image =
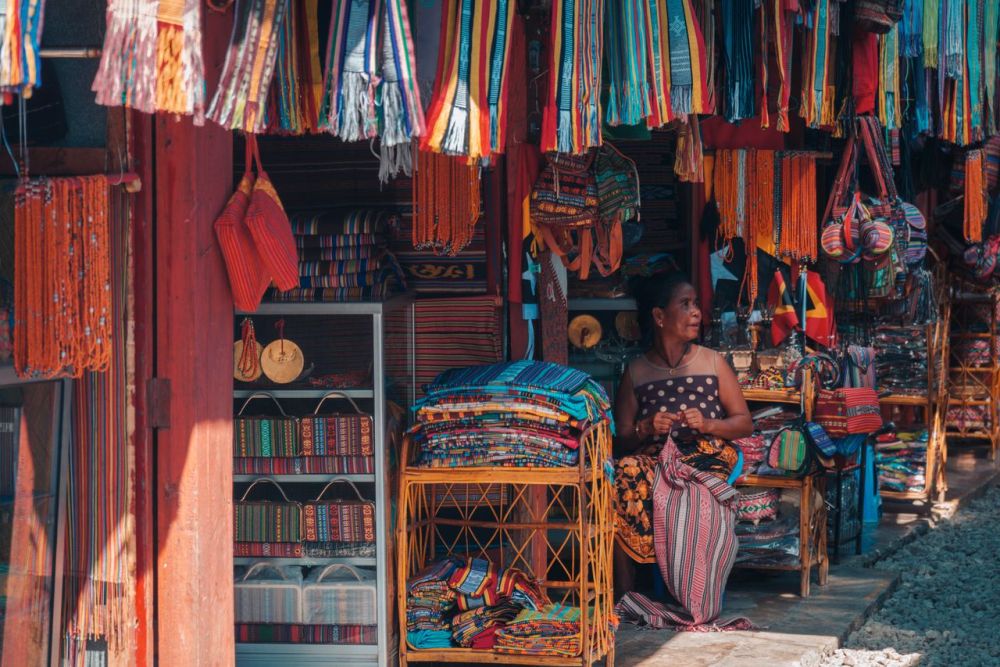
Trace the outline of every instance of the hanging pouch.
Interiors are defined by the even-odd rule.
[[[246,222],[258,251],[277,288],[282,292],[299,287],[299,264],[297,247],[290,223],[276,191],[262,166],[256,136],[252,134],[247,135],[258,173],[252,192],[246,216]]]
[[[790,426],[782,429],[773,439],[768,454],[768,467],[792,474],[801,474],[807,469],[809,461],[808,443],[804,430],[796,426]]]
[[[248,141],[246,145],[245,170],[237,188],[214,223],[214,229],[226,267],[234,303],[237,310],[251,312],[256,310],[270,282],[270,275],[265,266],[246,222],[246,216],[255,182],[252,166],[251,148]]]

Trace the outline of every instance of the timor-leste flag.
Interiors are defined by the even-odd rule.
[[[829,347],[833,345],[835,337],[835,326],[833,312],[829,302],[825,285],[819,273],[815,271],[808,271],[806,281],[806,324],[805,328],[806,336],[822,346]]]
[[[777,346],[794,330],[799,327],[800,322],[795,305],[795,301],[789,289],[783,272],[779,268],[775,273],[768,290],[768,305],[774,308],[771,330],[772,345]]]

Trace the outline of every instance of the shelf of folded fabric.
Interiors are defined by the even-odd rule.
[[[636,310],[637,306],[634,298],[591,298],[585,297],[583,298],[572,298],[568,300],[568,310],[573,311],[625,311]]]
[[[505,653],[496,653],[490,650],[458,648],[446,648],[441,649],[423,649],[407,652],[407,658],[408,662],[432,662],[495,664],[500,664],[566,666],[579,666],[581,662],[581,657],[569,657],[545,655]]]
[[[349,481],[357,483],[373,483],[375,479],[375,474],[340,474],[336,473],[322,474],[238,474],[233,475],[233,483],[249,483],[257,480],[265,476],[278,482],[307,483],[327,483],[335,479]]]
[[[400,474],[405,481],[422,484],[449,483],[480,483],[485,482],[501,484],[537,485],[571,484],[578,483],[581,478],[581,469],[576,465],[569,467],[457,467],[453,468],[405,466]]]
[[[287,565],[309,567],[328,565],[336,563],[353,566],[376,567],[376,557],[310,557],[306,556],[298,557],[281,557],[271,558],[263,556],[254,557],[233,557],[234,566],[247,566],[262,562],[277,566],[283,566]]]
[[[351,398],[373,398],[375,392],[371,389],[336,389],[328,388],[302,389],[298,388],[288,389],[262,387],[251,389],[236,389],[233,393],[234,399],[245,399],[256,393],[265,393],[270,394],[277,398],[302,399],[319,399],[333,392],[345,395]]]

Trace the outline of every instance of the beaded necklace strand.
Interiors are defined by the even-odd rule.
[[[412,242],[415,249],[430,249],[441,255],[457,256],[471,241],[481,212],[480,179],[478,166],[466,164],[462,159],[425,151],[417,151],[416,164],[412,190],[414,217]]]

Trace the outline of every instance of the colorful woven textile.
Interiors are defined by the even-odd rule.
[[[234,511],[235,541],[240,542],[273,542],[294,543],[302,540],[302,509],[297,503],[264,501],[243,501],[234,503]]]
[[[202,57],[201,0],[111,0],[107,5],[105,35],[99,67],[92,86],[98,104],[109,106],[124,106],[148,113],[159,111],[192,116],[195,126],[204,124],[205,84]],[[40,2],[28,2],[25,7],[40,7]]]
[[[303,529],[301,539],[312,542],[375,542],[375,509],[373,503],[358,501],[323,501],[305,503],[302,512]]]
[[[225,128],[253,133],[264,132],[268,95],[274,72],[280,38],[288,15],[287,0],[238,0],[235,5],[235,20],[225,63],[216,93],[208,113],[209,118]]]
[[[322,100],[322,76],[319,58],[318,0],[306,0],[299,2],[288,2],[287,13],[279,38],[274,79],[271,84],[265,123],[269,133],[295,135],[314,133],[318,131],[319,111]]]
[[[647,49],[645,23],[647,0],[605,0],[605,47],[609,90],[605,121],[611,126],[624,125],[637,125],[651,114],[651,101],[646,69]]]
[[[835,92],[832,88],[833,62],[832,53],[833,47],[830,5],[836,4],[836,0],[816,0],[815,5],[806,17],[809,28],[803,41],[804,57],[803,82],[802,86],[803,102],[800,112],[809,127],[815,128],[832,125],[834,121],[834,102]]]
[[[681,610],[667,610],[658,622],[687,629],[696,629],[712,624],[726,628],[746,629],[750,622],[745,619],[733,619],[716,623],[721,607],[722,594],[737,553],[738,544],[734,533],[735,515],[732,504],[738,492],[723,480],[707,472],[696,469],[682,462],[680,452],[669,438],[660,453],[658,472],[653,490],[654,512],[654,548],[661,573],[669,591],[681,606]]]
[[[721,8],[724,28],[723,37],[726,70],[724,104],[724,115],[727,122],[734,123],[751,117],[755,114],[754,87],[754,4],[737,0],[723,0]]]
[[[491,154],[504,152],[506,144],[507,102],[509,50],[516,4],[513,0],[443,0],[437,73],[432,99],[427,114],[427,132],[421,143],[421,150],[466,157],[471,161],[490,158]]]
[[[237,642],[244,643],[338,644],[359,645],[377,643],[378,626],[324,625],[258,624],[237,623],[235,629]]]
[[[301,418],[301,453],[305,456],[364,457],[373,456],[373,425],[371,417],[367,415],[339,415],[335,416],[318,416]]]
[[[557,0],[552,4],[551,21],[552,42],[549,52],[549,98],[543,113],[541,146],[542,152],[556,152],[579,155],[602,143],[601,126],[602,118],[600,97],[602,82],[604,0]]]
[[[234,557],[264,558],[301,558],[303,554],[303,546],[301,542],[245,542],[235,541],[234,546]]]
[[[247,417],[239,416],[234,419],[234,457],[294,457],[302,454],[300,439],[300,424],[297,419],[262,417]]]
[[[452,639],[456,645],[464,647],[472,647],[475,641],[484,631],[504,625],[512,621],[522,609],[512,602],[506,602],[495,606],[485,606],[457,614],[452,618]],[[495,642],[495,633],[491,634]]]
[[[30,98],[33,87],[40,85],[41,63],[40,44],[45,2],[41,0],[15,0],[7,3],[4,11],[0,13],[3,18],[0,28],[0,89],[7,98],[18,93]]]
[[[526,609],[521,611],[514,620],[496,631],[494,650],[501,653],[516,653],[530,655],[576,656],[581,652],[580,608],[557,604],[551,604],[538,611]]]
[[[880,489],[897,492],[924,492],[927,482],[926,475],[927,453],[929,436],[926,430],[916,432],[902,432],[886,434],[878,437],[875,446],[875,463]]]

